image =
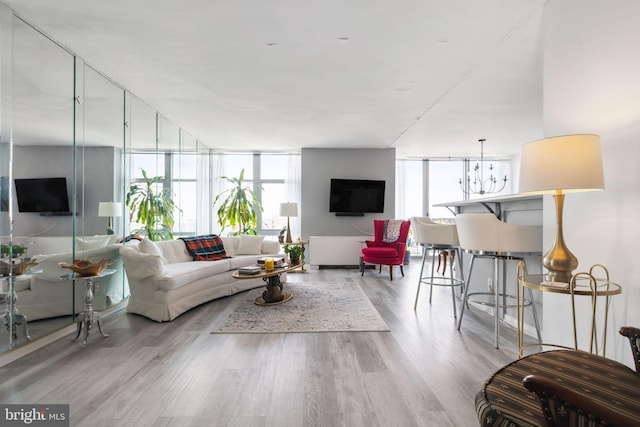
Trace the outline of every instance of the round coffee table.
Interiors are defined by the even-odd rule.
[[[269,271],[262,269],[260,273],[256,274],[242,274],[237,270],[233,273],[232,277],[236,279],[249,279],[262,278],[266,283],[266,289],[261,296],[257,297],[254,301],[255,305],[268,306],[275,305],[284,303],[290,300],[293,296],[292,292],[283,290],[283,285],[280,280],[280,274],[294,270],[300,267],[298,264],[294,266],[282,267],[277,267]]]

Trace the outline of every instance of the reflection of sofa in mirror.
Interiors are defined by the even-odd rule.
[[[29,247],[28,256],[41,260],[36,269],[43,271],[37,274],[21,276],[16,279],[15,286],[17,297],[17,305],[19,312],[25,315],[29,321],[46,318],[71,315],[75,304],[75,314],[80,312],[84,309],[85,281],[75,281],[75,291],[73,280],[60,280],[61,275],[71,274],[71,270],[65,269],[59,266],[59,262],[73,263],[74,259],[71,246],[74,239],[68,237],[37,237],[29,239],[33,242]],[[103,258],[110,258],[116,261],[110,268],[118,270],[118,273],[96,281],[93,305],[94,309],[100,311],[123,300],[123,267],[119,254],[120,242],[118,244],[119,236],[101,236],[79,237],[75,239],[75,259],[89,259],[97,261]]]

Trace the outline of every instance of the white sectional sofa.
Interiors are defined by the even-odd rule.
[[[155,242],[145,239],[139,242],[133,241],[126,244],[120,250],[129,284],[130,294],[127,311],[145,316],[159,322],[170,321],[192,308],[208,301],[264,285],[263,279],[236,280],[231,277],[237,268],[247,265],[255,264],[260,256],[278,255],[280,251],[279,242],[264,240],[264,236],[240,236],[238,237],[222,237],[225,251],[230,258],[212,261],[193,261],[182,239]]]

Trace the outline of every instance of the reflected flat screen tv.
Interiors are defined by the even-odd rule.
[[[385,180],[379,180],[331,179],[330,194],[330,212],[340,214],[384,213]]]
[[[9,197],[8,198],[9,184],[9,176],[0,176],[0,212],[8,211]]]
[[[22,179],[14,179],[19,212],[59,212],[69,212],[69,204],[66,178],[44,178]]]

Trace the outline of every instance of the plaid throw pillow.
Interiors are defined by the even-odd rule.
[[[211,234],[211,235],[185,237],[179,238],[184,241],[187,250],[192,257],[194,261],[207,261],[224,259],[229,258],[226,254],[222,240],[219,236]]]

